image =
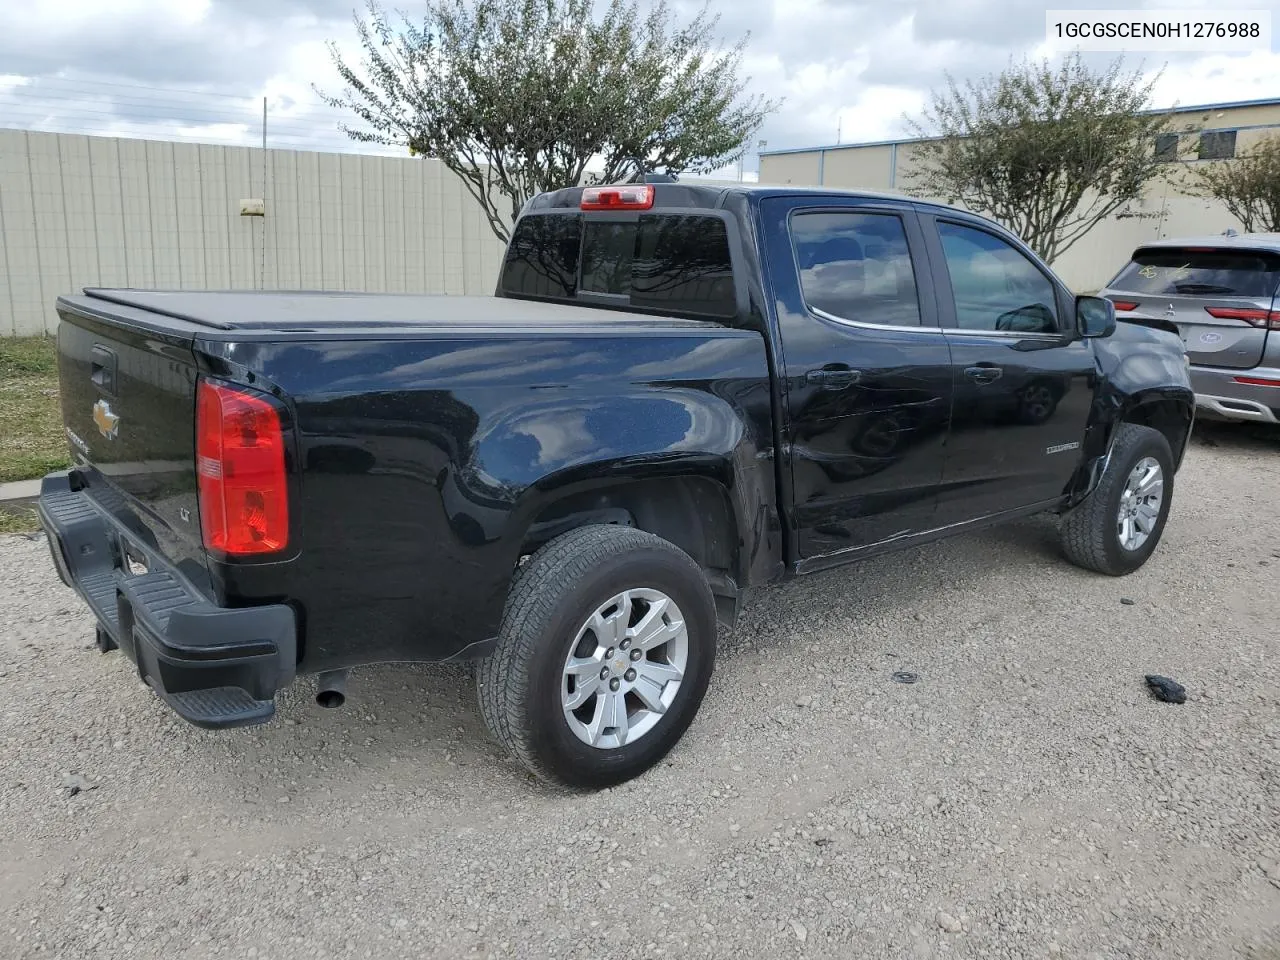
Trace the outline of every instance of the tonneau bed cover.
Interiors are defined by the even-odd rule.
[[[546,327],[579,330],[606,324],[612,326],[706,329],[708,321],[635,314],[611,310],[490,296],[284,291],[168,291],[86,288],[82,296],[60,297],[60,304],[78,312],[109,315],[126,320],[132,311],[144,311],[212,331],[270,331],[288,333],[327,332],[335,328],[394,328],[423,330]]]

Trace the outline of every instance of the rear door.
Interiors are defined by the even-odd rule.
[[[780,196],[761,201],[761,223],[781,343],[780,372],[785,393],[784,450],[791,476],[794,526],[799,557],[813,568],[827,558],[932,529],[951,401],[950,353],[938,325],[928,264],[914,207],[906,203],[850,197]]]
[[[1138,249],[1130,262],[1102,293],[1114,301],[1118,310],[1166,319],[1177,325],[1191,363],[1214,367],[1250,368],[1262,361],[1269,328],[1280,328],[1280,315],[1275,313],[1275,297],[1280,280],[1280,254],[1261,250],[1158,246]]]

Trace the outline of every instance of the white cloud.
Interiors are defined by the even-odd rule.
[[[1267,98],[1280,96],[1280,54],[1271,50],[1245,54],[1220,54],[1208,55],[1164,72],[1155,87],[1155,97],[1160,106],[1205,104]],[[1280,28],[1280,15],[1275,19]]]
[[[257,143],[261,137],[262,97],[269,101],[268,142],[278,146],[361,150],[336,129],[341,115],[319,102],[312,84],[336,92],[338,85],[324,41],[333,40],[352,55],[358,55],[350,17],[363,0],[15,0],[0,3],[0,123],[44,129],[182,138],[214,138],[216,142]],[[948,71],[960,79],[999,70],[1008,60],[1034,54],[1043,41],[1045,7],[1099,7],[1097,0],[790,0],[741,0],[721,7],[721,28],[729,39],[752,32],[744,66],[754,91],[786,102],[750,143],[745,168],[754,169],[757,138],[773,149],[833,143],[883,139],[908,135],[904,114],[914,114]],[[1271,51],[1240,55],[1177,56],[1156,85],[1157,107],[1280,96],[1280,53]],[[1201,0],[1150,0],[1147,7],[1203,7]],[[1154,74],[1164,58],[1151,54],[1131,61]],[[675,0],[679,11],[690,13],[702,0]],[[413,2],[387,4],[413,14]],[[1270,3],[1276,25],[1280,30],[1280,6]],[[737,177],[736,166],[720,175]]]

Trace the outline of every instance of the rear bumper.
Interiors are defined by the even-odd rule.
[[[216,607],[162,556],[132,535],[84,491],[74,489],[67,471],[45,476],[37,509],[60,578],[86,601],[99,622],[99,644],[106,650],[117,646],[136,665],[139,677],[181,717],[203,728],[224,728],[264,722],[274,714],[274,694],[293,680],[296,667],[296,627],[293,609],[283,604],[238,608]],[[132,572],[137,561],[145,566],[145,572]]]
[[[1271,386],[1239,383],[1233,378],[1240,377],[1273,380],[1280,384],[1280,369],[1259,367],[1250,369],[1233,369],[1211,368],[1193,365],[1189,371],[1199,413],[1208,417],[1231,420],[1273,423],[1280,423],[1280,386]]]

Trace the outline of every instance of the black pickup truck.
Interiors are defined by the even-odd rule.
[[[1109,301],[1075,296],[1016,238],[994,223],[955,209],[881,195],[662,183],[559,190],[531,200],[516,224],[494,297],[93,290],[58,300],[61,397],[74,468],[45,478],[39,508],[59,574],[94,610],[102,650],[121,648],[153,691],[186,720],[211,728],[270,719],[276,694],[300,674],[316,674],[319,702],[340,704],[347,669],[372,662],[476,660],[481,712],[494,735],[537,775],[592,788],[634,777],[666,754],[693,720],[713,670],[718,620],[731,624],[746,590],[1036,512],[1059,513],[1067,559],[1107,575],[1126,574],[1144,563],[1160,541],[1195,405],[1180,339],[1155,321],[1118,324]]]

